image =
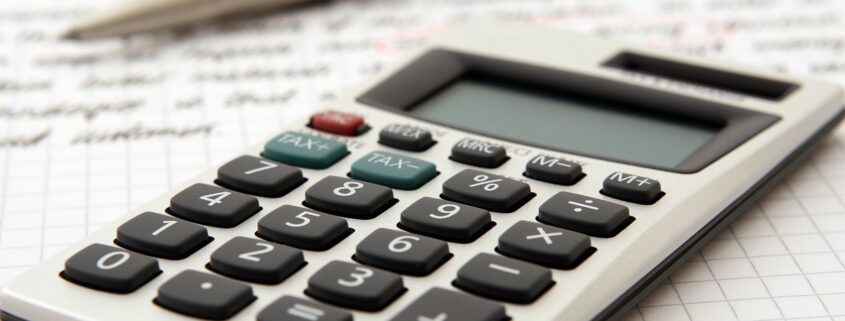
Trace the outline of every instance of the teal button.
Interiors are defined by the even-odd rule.
[[[266,143],[264,149],[263,156],[267,158],[291,165],[296,166],[315,169],[322,169],[327,168],[345,156],[349,153],[345,144],[334,140],[303,133],[292,131],[287,131],[277,136]]]
[[[376,151],[368,154],[357,160],[352,166],[350,176],[354,178],[398,189],[409,190],[417,189],[437,175],[436,166],[432,163],[415,158],[398,154],[380,151]]]

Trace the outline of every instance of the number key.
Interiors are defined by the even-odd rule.
[[[360,262],[399,273],[419,276],[428,275],[449,257],[448,245],[442,241],[384,228],[379,228],[359,243],[356,249],[355,259]]]
[[[87,287],[117,293],[130,293],[161,273],[159,266],[156,260],[142,255],[129,252],[120,248],[99,244],[91,244],[68,259],[65,264],[65,270],[60,274],[68,280]]]
[[[394,202],[392,190],[383,186],[338,176],[327,176],[308,189],[305,196],[305,204],[310,207],[331,213],[354,218],[365,219],[373,218],[382,212]]]
[[[257,235],[271,241],[290,245],[298,248],[310,250],[325,250],[330,248],[352,232],[345,219],[340,218],[327,214],[300,207],[288,205],[284,205],[264,216],[259,222]]]
[[[397,315],[390,320],[392,321],[502,321],[507,319],[503,306],[483,299],[436,287],[430,289],[403,310]]]
[[[309,279],[306,294],[323,301],[340,306],[367,311],[376,311],[381,310],[405,291],[404,285],[401,277],[392,273],[351,263],[336,260],[330,262],[324,266]]]
[[[502,176],[475,170],[465,169],[443,183],[443,198],[483,208],[488,210],[500,212],[513,212],[530,199],[533,195],[528,184]]]
[[[489,212],[485,210],[462,204],[458,204],[429,197],[424,197],[411,205],[400,214],[400,228],[416,233],[422,234],[448,241],[466,243],[473,241],[494,225]]]
[[[254,195],[272,197],[279,197],[303,183],[305,179],[299,169],[269,160],[253,156],[244,155],[229,162],[219,168],[217,183],[223,186]]]
[[[212,185],[197,183],[187,188],[171,198],[169,211],[174,215],[198,223],[219,227],[234,227],[260,210],[259,202],[255,197],[228,190]]]
[[[268,284],[278,284],[306,264],[302,251],[285,246],[247,237],[235,237],[216,250],[211,256],[208,268],[221,274],[242,280]]]
[[[206,244],[211,241],[206,228],[174,217],[150,212],[145,212],[134,217],[120,226],[117,231],[116,243],[125,248],[145,254],[168,259],[181,259],[188,256]]]

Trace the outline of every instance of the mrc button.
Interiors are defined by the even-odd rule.
[[[538,155],[526,164],[525,176],[546,182],[564,185],[572,185],[578,182],[581,178],[585,176],[580,165],[576,163],[559,158],[545,155]]]
[[[355,114],[331,110],[326,110],[313,115],[310,121],[309,126],[317,130],[338,135],[355,136],[362,134],[368,130],[369,130],[369,126],[365,124],[363,117]]]
[[[601,192],[602,194],[622,200],[647,205],[653,204],[665,194],[661,190],[661,186],[659,181],[650,178],[619,172],[614,172],[605,179],[603,185]]]
[[[464,138],[452,147],[450,159],[459,162],[471,165],[488,168],[494,168],[499,166],[506,161],[508,158],[504,147],[487,142],[469,138]]]
[[[414,126],[398,124],[392,124],[382,129],[379,135],[379,143],[386,146],[409,151],[422,151],[427,149],[435,143],[430,132],[427,130],[419,128]]]

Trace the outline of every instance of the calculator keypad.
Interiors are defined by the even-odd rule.
[[[551,277],[551,270],[529,263],[501,256],[481,252],[461,267],[453,284],[466,291],[493,299],[517,303],[529,303],[534,301],[554,283]]]
[[[324,266],[309,279],[306,293],[313,297],[326,302],[345,307],[367,311],[380,311],[405,291],[402,278],[395,274],[377,269],[356,264],[336,260],[330,262]]]
[[[502,176],[477,170],[465,169],[447,180],[443,185],[443,198],[498,212],[512,212],[530,199],[533,195],[528,184]]]
[[[302,251],[280,244],[274,244],[261,240],[239,236],[232,239],[212,253],[208,268],[223,275],[246,281],[269,284],[278,284],[306,264]]]
[[[423,197],[412,204],[400,214],[400,227],[405,230],[433,237],[452,242],[468,243],[474,240],[494,225],[488,211],[470,206],[428,197]]]
[[[503,306],[483,299],[437,287],[428,290],[411,304],[390,320],[393,321],[446,321],[450,320],[463,321],[505,321],[507,317]]]
[[[218,177],[216,182],[221,185],[235,190],[254,195],[272,197],[279,197],[303,183],[305,179],[299,169],[266,159],[253,156],[245,155],[230,161],[218,169]]]
[[[261,311],[258,315],[257,320],[260,321],[352,321],[353,318],[351,314],[342,310],[323,304],[300,298],[288,295],[285,295],[272,303]]]
[[[629,214],[628,208],[619,204],[568,192],[559,192],[540,206],[538,220],[544,223],[599,237],[611,237],[617,234],[629,224],[634,219]]]
[[[344,157],[349,154],[346,145],[335,140],[295,131],[286,131],[267,142],[264,147],[263,156],[289,165],[300,167],[318,169],[324,169],[329,167]]]
[[[264,216],[258,223],[257,235],[268,240],[308,250],[325,250],[331,247],[352,232],[345,219],[320,212],[300,207],[288,205],[284,205]]]
[[[250,286],[222,277],[193,270],[185,270],[171,278],[160,287],[155,301],[158,305],[173,311],[195,317],[217,320],[223,320],[229,318],[256,299]]]
[[[305,204],[310,207],[331,213],[353,218],[366,219],[375,217],[383,211],[394,201],[392,190],[383,186],[348,178],[337,176],[327,176],[308,189],[305,193]]]
[[[570,269],[575,267],[593,251],[589,237],[583,234],[555,227],[528,221],[520,221],[510,227],[499,238],[497,250],[504,255],[541,265],[554,268]]]
[[[448,258],[450,254],[447,244],[443,241],[399,231],[383,228],[379,228],[359,243],[356,249],[355,259],[362,263],[399,273],[420,276],[428,275]]]
[[[62,276],[69,280],[81,285],[92,288],[115,293],[131,293],[161,273],[158,263],[155,259],[114,247],[95,243],[90,245],[78,252],[66,261]]]
[[[433,163],[419,159],[394,153],[379,151],[375,151],[363,156],[352,165],[349,175],[354,178],[386,186],[392,188],[407,190],[413,190],[420,187],[437,175],[437,170]]]
[[[141,253],[153,256],[170,259],[181,259],[188,256],[211,241],[206,228],[199,225],[170,216],[149,212],[144,212],[124,223],[118,228],[117,233],[116,243],[128,249]]]
[[[185,189],[171,198],[169,211],[174,215],[198,223],[218,227],[232,227],[236,226],[260,210],[259,202],[255,197],[232,191],[212,185],[197,183]]]

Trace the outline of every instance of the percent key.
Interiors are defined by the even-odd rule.
[[[509,213],[515,211],[534,196],[528,184],[502,176],[476,170],[466,169],[447,180],[443,185],[442,198],[486,209],[492,211]]]

